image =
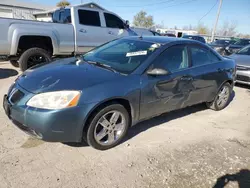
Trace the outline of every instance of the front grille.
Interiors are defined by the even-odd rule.
[[[18,102],[24,97],[24,93],[17,89],[13,89],[10,94],[9,99],[9,100],[12,104],[16,104]]]
[[[236,80],[247,82],[250,82],[250,78],[248,76],[238,75],[237,74]]]

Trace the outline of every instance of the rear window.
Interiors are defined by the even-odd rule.
[[[78,10],[79,22],[80,24],[92,26],[101,26],[100,18],[99,13],[100,12],[94,11],[82,10]]]

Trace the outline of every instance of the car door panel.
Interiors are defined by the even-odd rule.
[[[216,57],[212,58],[210,57],[211,55],[209,49],[206,49],[198,45],[191,45],[189,46],[192,50],[193,47],[194,49],[203,51],[202,53],[198,55],[199,57],[191,52],[190,55],[192,63],[191,72],[192,75],[194,80],[193,81],[193,85],[195,89],[190,93],[190,105],[192,105],[196,104],[213,100],[213,98],[217,92],[217,82],[221,73],[219,69],[220,67],[219,59],[216,59]]]
[[[87,52],[88,51],[93,48],[101,45],[102,44],[106,43],[109,39],[105,38],[106,37],[100,34],[101,33],[105,33],[107,28],[103,27],[102,19],[101,19],[103,15],[99,12],[95,10],[81,9],[80,8],[75,10],[75,14],[78,15],[75,19],[75,27],[76,49],[77,53]],[[91,19],[89,18],[87,17],[91,17]]]
[[[188,104],[189,94],[194,88],[192,84],[192,80],[188,70],[184,70],[177,73],[174,73],[170,75],[165,76],[153,77],[146,75],[142,77],[141,103],[140,117],[143,119],[146,119],[151,117],[157,115],[177,109],[186,107]],[[145,85],[142,83],[149,83]]]
[[[113,14],[106,12],[104,12],[102,13],[105,21],[106,30],[104,34],[105,38],[109,41],[119,38],[127,36],[129,36],[129,32],[128,31],[126,27],[125,29],[125,25],[123,21],[117,16]]]

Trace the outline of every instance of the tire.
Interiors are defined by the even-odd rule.
[[[229,104],[232,91],[232,87],[228,82],[224,84],[223,84],[221,88],[219,90],[215,98],[212,102],[208,102],[206,103],[207,107],[213,110],[218,111],[222,110],[223,109]],[[227,100],[222,100],[225,102],[221,103],[220,102],[220,95],[222,92],[225,87],[227,91],[228,89],[228,93],[226,99]]]
[[[130,120],[129,115],[126,109],[120,104],[114,103],[116,104],[111,104],[100,109],[95,113],[92,115],[90,119],[88,128],[83,135],[83,139],[87,141],[88,145],[89,145],[96,149],[101,150],[106,150],[118,145],[125,136],[128,130]],[[117,125],[124,125],[115,127],[118,129],[118,127],[124,127],[119,131],[115,131],[112,127],[113,125],[109,124],[109,129],[103,127],[99,122],[103,122],[103,115],[109,123],[113,121],[111,121],[111,117],[113,117],[113,112],[118,113],[116,114],[121,114],[117,120]],[[112,142],[108,143],[113,138],[109,135],[116,135],[114,138],[117,136],[117,139]],[[97,139],[98,135],[103,135],[99,138],[103,138],[98,141]],[[114,132],[112,133],[108,133],[113,130]],[[100,133],[104,133],[105,134],[100,134]],[[107,140],[107,143],[104,141]],[[109,120],[109,116],[111,116],[110,118]]]
[[[17,60],[10,60],[11,65],[15,67],[19,67],[19,64]]]
[[[51,56],[46,50],[39,48],[31,48],[27,50],[26,50],[21,56],[19,60],[19,66],[22,71],[24,71],[31,67],[36,65],[39,64],[43,63],[47,63],[51,61],[52,61]],[[31,58],[34,58],[35,60],[35,57],[38,58],[37,61],[30,61]]]

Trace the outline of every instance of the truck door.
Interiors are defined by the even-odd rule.
[[[75,28],[76,52],[79,53],[83,53],[88,51],[97,46],[101,45],[108,41],[103,36],[106,31],[106,29],[101,21],[101,16],[99,11],[86,8],[83,9],[79,8],[80,9],[75,9],[73,18],[75,19],[73,23],[75,24]]]
[[[118,17],[116,15],[109,13],[104,12],[103,15],[104,15],[104,19],[106,24],[106,29],[105,38],[109,41],[126,36],[132,35],[136,35],[132,30],[125,26],[124,22]]]

